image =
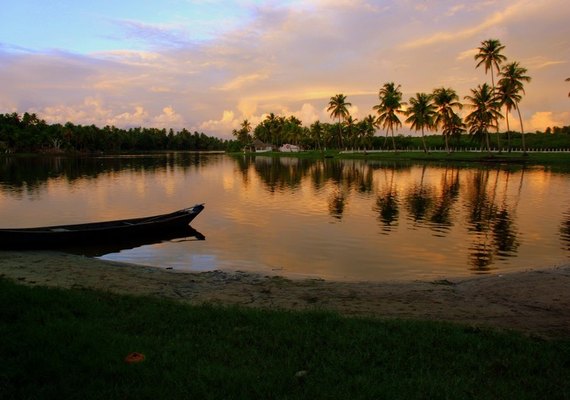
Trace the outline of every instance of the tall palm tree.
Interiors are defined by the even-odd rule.
[[[428,131],[433,128],[436,114],[435,106],[432,101],[432,95],[424,93],[416,93],[416,97],[410,97],[409,102],[410,106],[404,115],[408,116],[405,122],[411,124],[411,128],[417,131],[421,130],[424,152],[427,153],[427,147],[425,142],[424,131],[427,127]]]
[[[494,80],[495,72],[498,74],[500,70],[500,64],[508,59],[500,52],[506,47],[497,39],[489,39],[482,42],[480,47],[478,47],[479,52],[474,57],[476,61],[479,60],[476,66],[476,68],[484,64],[485,69],[486,74],[490,68],[491,71],[492,92],[495,92],[495,82]],[[499,127],[497,123],[496,129],[497,131],[497,139],[499,150],[501,149],[500,142]]]
[[[341,120],[345,120],[350,114],[348,109],[352,104],[346,101],[346,96],[342,94],[338,94],[330,98],[330,99],[327,111],[330,112],[331,118],[338,118],[339,134],[339,144],[342,149],[342,131]]]
[[[370,146],[372,139],[375,135],[376,131],[378,127],[378,121],[376,117],[370,114],[361,121],[363,134],[363,138],[365,143],[365,149],[367,148],[366,146]]]
[[[490,148],[489,129],[496,127],[498,119],[502,117],[499,110],[500,105],[497,101],[492,89],[486,82],[475,89],[471,89],[472,96],[464,96],[470,102],[469,106],[474,110],[466,117],[466,122],[469,127],[469,133],[477,140],[482,141],[484,136],[486,140],[487,149],[490,153]]]
[[[499,88],[500,99],[507,108],[507,119],[508,117],[508,112],[513,108],[517,111],[519,118],[521,128],[523,151],[526,154],[525,138],[522,117],[520,112],[519,103],[521,101],[522,97],[521,93],[525,94],[524,86],[524,82],[531,82],[531,77],[525,74],[527,73],[527,69],[520,66],[519,62],[512,62],[503,66],[500,73]]]
[[[506,56],[502,55],[501,52],[505,47],[498,39],[489,39],[482,42],[480,47],[478,47],[479,52],[474,57],[476,61],[480,61],[476,64],[476,68],[484,64],[485,69],[486,74],[490,68],[491,71],[492,85],[493,91],[495,87],[494,79],[495,71],[499,72],[501,63],[507,60]]]
[[[434,128],[442,128],[442,133],[445,139],[446,150],[449,154],[449,135],[454,131],[451,126],[457,119],[454,109],[461,110],[463,106],[461,102],[459,102],[459,97],[454,89],[442,87],[434,90],[432,95],[433,103],[436,108],[436,113],[434,121]]]
[[[310,127],[310,132],[311,138],[315,141],[316,141],[318,149],[322,152],[322,148],[321,144],[323,136],[323,127],[319,120],[316,120]]]
[[[394,151],[396,151],[396,148],[394,136],[394,128],[396,128],[403,125],[397,115],[405,112],[400,108],[407,103],[402,102],[402,93],[400,90],[400,85],[396,86],[394,82],[384,83],[383,87],[379,91],[379,97],[380,103],[372,108],[378,112],[378,124],[386,130],[386,142],[389,132],[391,132],[392,140]]]
[[[347,115],[349,116],[345,119],[345,123],[347,130],[347,139],[352,143],[352,147],[354,150],[356,143],[356,141],[358,137],[358,132],[356,128],[357,119],[354,119],[351,115]]]

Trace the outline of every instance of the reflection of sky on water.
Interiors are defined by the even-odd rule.
[[[43,161],[40,172],[28,172],[32,178],[2,174],[0,178],[0,215],[3,227],[51,225],[133,217],[162,213],[204,202],[207,207],[191,225],[207,237],[204,241],[177,240],[108,254],[103,258],[181,270],[206,271],[215,269],[242,270],[296,276],[316,276],[334,279],[401,279],[500,272],[567,262],[570,251],[567,236],[568,215],[566,199],[570,198],[570,182],[568,175],[537,168],[522,170],[518,168],[481,169],[434,166],[391,165],[362,161],[311,160],[208,156],[161,155],[154,158],[98,159],[96,164],[74,165],[70,174],[65,160],[52,164]]]

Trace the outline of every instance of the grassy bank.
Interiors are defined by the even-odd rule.
[[[274,312],[205,306],[195,307],[155,299],[113,295],[91,291],[30,288],[0,279],[0,391],[3,399],[16,398],[102,398],[213,398],[244,399],[263,398],[288,399],[455,398],[556,399],[570,394],[570,341],[543,341],[520,336],[440,323],[389,321],[342,317],[329,313]],[[135,364],[124,363],[124,358],[132,352],[144,353],[145,361]]]
[[[570,166],[570,153],[557,153],[553,152],[535,153],[529,153],[525,155],[519,152],[487,153],[489,152],[435,152],[425,153],[422,151],[400,151],[394,152],[390,151],[380,152],[341,152],[334,150],[329,150],[325,152],[315,151],[308,151],[293,153],[270,152],[257,154],[251,152],[250,155],[260,156],[281,157],[291,157],[311,159],[333,158],[336,159],[361,159],[387,161],[394,162],[418,162],[459,163],[498,164],[504,163],[523,165],[543,165]],[[234,155],[242,157],[243,153],[232,153]]]

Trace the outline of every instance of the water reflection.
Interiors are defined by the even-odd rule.
[[[570,251],[570,209],[564,213],[562,221],[560,225],[560,235],[564,249]]]
[[[186,172],[192,169],[204,168],[213,163],[220,162],[222,156],[207,156],[198,153],[180,152],[176,153],[167,153],[144,155],[103,156],[81,157],[64,157],[58,156],[36,157],[8,157],[0,158],[0,174],[1,178],[0,185],[5,188],[6,193],[17,196],[25,192],[40,192],[49,180],[58,179],[64,179],[71,185],[81,179],[97,180],[101,175],[109,175],[116,174],[126,171],[131,171],[137,173],[158,173],[175,169],[181,169]]]
[[[399,203],[398,192],[396,191],[394,179],[395,171],[393,168],[389,174],[389,178],[386,177],[388,171],[384,170],[385,179],[384,187],[380,189],[376,199],[376,203],[374,209],[378,214],[378,218],[383,227],[382,231],[386,234],[392,231],[392,230],[397,224],[399,213]]]
[[[46,158],[0,158],[0,219],[5,226],[51,225],[97,220],[122,218],[177,209],[199,202],[207,203],[207,211],[196,221],[200,230],[208,233],[208,240],[191,247],[179,243],[175,246],[146,245],[147,252],[137,258],[168,259],[173,265],[178,254],[190,267],[200,260],[209,260],[212,268],[255,268],[260,265],[267,269],[334,277],[338,279],[372,279],[420,274],[475,274],[556,262],[570,253],[570,209],[563,213],[570,188],[568,175],[544,169],[524,169],[507,166],[470,168],[454,165],[413,165],[364,160],[277,158],[262,156],[208,156],[184,153],[128,157]]]

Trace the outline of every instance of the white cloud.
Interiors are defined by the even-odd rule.
[[[183,127],[183,120],[182,116],[175,111],[171,106],[166,106],[168,107],[164,107],[161,114],[153,118],[152,121],[154,127],[163,128],[178,128],[178,129]]]
[[[570,120],[570,112],[556,113],[548,111],[541,111],[533,114],[527,124],[528,127],[527,131],[544,131],[548,127],[560,126],[559,127],[567,125]]]
[[[551,112],[550,121],[569,125],[568,104],[565,66],[569,64],[570,11],[565,0],[516,0],[512,2],[479,0],[453,2],[400,0],[374,1],[325,0],[259,3],[247,1],[235,3],[247,17],[241,22],[210,36],[208,40],[191,41],[180,21],[159,21],[154,26],[131,21],[125,25],[127,32],[151,46],[104,51],[84,55],[44,50],[14,51],[15,45],[0,45],[0,109],[35,112],[45,120],[86,124],[125,126],[191,127],[206,133],[226,137],[247,117],[255,126],[267,114],[294,115],[308,125],[316,119],[326,122],[332,121],[325,109],[331,96],[342,92],[355,107],[351,110],[355,118],[363,118],[377,101],[377,89],[390,80],[401,84],[405,101],[415,93],[443,86],[454,88],[461,98],[473,87],[489,78],[482,69],[476,70],[473,56],[481,40],[497,36],[506,46],[505,55],[527,67],[534,81],[526,87],[523,112],[534,117],[534,124],[543,126],[548,119],[544,112]]]

